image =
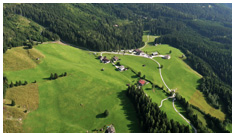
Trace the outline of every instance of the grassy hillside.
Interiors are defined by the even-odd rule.
[[[219,118],[220,120],[224,120],[225,118],[225,114],[219,110],[214,109],[214,108],[207,103],[203,95],[197,88],[199,84],[199,81],[202,76],[188,66],[181,57],[184,54],[179,50],[170,46],[162,44],[162,45],[155,46],[151,45],[148,45],[142,50],[147,52],[150,53],[157,51],[162,55],[166,55],[167,53],[168,55],[171,50],[171,58],[170,60],[166,60],[161,58],[155,58],[159,63],[163,65],[162,73],[165,81],[169,87],[169,88],[173,89],[177,88],[177,92],[178,92],[188,101],[195,106],[208,113],[215,117]]]
[[[37,109],[39,104],[39,99],[38,84],[34,83],[30,84],[29,84],[16,87],[8,88],[4,101],[3,106],[3,131],[6,132],[23,132],[23,121],[26,117],[29,112]],[[14,101],[15,105],[11,105]]]
[[[21,47],[19,47],[12,49],[8,50],[8,52],[4,54],[3,59],[3,67],[4,71],[11,71],[22,70],[26,69],[35,68],[38,63],[39,65],[41,59],[45,57],[44,56],[42,53],[35,49],[25,49]],[[38,58],[39,58],[39,60],[35,60]]]
[[[98,61],[92,53],[90,53],[71,47],[58,44],[44,44],[36,47],[35,49],[41,52],[45,57],[40,64],[33,68],[17,71],[8,71],[4,70],[4,74],[8,77],[10,83],[12,81],[24,80],[31,82],[37,81],[39,88],[39,107],[36,111],[30,112],[26,119],[23,122],[23,127],[26,132],[86,132],[87,130],[91,131],[95,129],[99,129],[108,124],[114,124],[117,132],[140,132],[138,121],[136,117],[133,117],[136,115],[132,105],[125,95],[126,83],[130,83],[132,80],[131,76],[132,72],[128,71],[121,73],[115,70],[114,66],[111,64],[103,64]],[[47,80],[51,73],[56,73],[60,74],[65,72],[69,75],[65,77],[61,77],[55,80]],[[110,115],[106,118],[101,114],[107,109]],[[100,71],[103,67],[106,71]],[[9,52],[12,50],[6,52],[4,56]]]

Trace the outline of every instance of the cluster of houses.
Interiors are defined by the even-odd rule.
[[[99,56],[98,59],[100,59],[101,62],[105,64],[106,64],[110,63],[110,62],[109,58],[108,60],[106,56],[102,57],[104,56]],[[119,71],[126,71],[127,69],[128,68],[124,68],[126,67],[122,65],[118,66],[114,65]],[[114,56],[111,61],[112,61],[112,64],[113,63],[119,60],[119,58],[115,56]],[[104,71],[104,69],[101,70]]]
[[[136,50],[129,50],[129,53],[142,56],[149,58],[150,56],[152,58],[154,56],[158,56],[159,54],[159,52],[154,52],[150,55],[149,55],[145,53],[139,49],[134,49]],[[169,59],[172,57],[169,55],[163,55],[165,56],[161,55],[160,57],[162,57],[164,59]]]

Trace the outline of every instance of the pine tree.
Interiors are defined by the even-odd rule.
[[[58,77],[57,73],[54,74],[54,79],[57,79]]]
[[[12,100],[11,106],[15,106],[15,102],[16,101]]]
[[[64,76],[67,76],[67,73],[65,71]]]
[[[11,89],[14,85],[12,81],[11,82],[10,87]]]
[[[19,84],[17,80],[15,86],[18,86]]]
[[[105,110],[104,114],[106,118],[109,114],[109,111],[107,110]]]
[[[23,84],[22,83],[19,79],[19,86]]]

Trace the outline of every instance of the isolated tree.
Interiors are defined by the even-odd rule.
[[[170,50],[169,53],[170,55],[172,52],[172,50]]]
[[[50,81],[51,80],[54,78],[53,73],[51,73],[50,77]]]
[[[162,70],[163,66],[163,65],[161,65],[160,67]]]
[[[16,101],[12,100],[11,106],[15,106],[15,102]]]
[[[140,77],[141,76],[141,72],[138,72],[137,76]]]
[[[107,110],[105,110],[104,115],[106,118],[109,114],[109,111]]]
[[[66,73],[65,71],[64,76],[67,76],[67,72]]]

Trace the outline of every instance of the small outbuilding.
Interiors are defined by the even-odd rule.
[[[165,59],[170,59],[172,57],[170,55],[166,55],[162,58]]]
[[[152,56],[155,56],[159,54],[158,52],[154,52],[153,51]]]
[[[141,87],[142,86],[146,84],[146,81],[141,79],[138,81],[138,83]]]

